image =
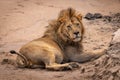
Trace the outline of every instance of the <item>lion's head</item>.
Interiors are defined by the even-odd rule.
[[[82,40],[84,32],[84,28],[82,22],[82,18],[81,14],[78,14],[74,9],[70,8],[64,10],[62,10],[59,15],[57,20],[56,20],[51,23],[50,24],[48,27],[48,31],[47,29],[46,34],[53,34],[50,36],[53,36],[54,38],[61,37],[59,38],[65,41],[67,41],[78,42]]]

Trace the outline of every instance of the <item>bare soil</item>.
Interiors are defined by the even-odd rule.
[[[120,0],[99,0],[101,1],[95,0],[58,0],[7,0],[0,0],[0,80],[53,80],[120,80],[120,42],[115,43],[111,42],[113,38],[113,33],[119,29],[120,29]],[[107,50],[106,54],[100,57],[100,58],[93,61],[88,61],[90,62],[80,64],[80,68],[72,71],[50,71],[43,69],[36,68],[38,69],[36,69],[18,68],[15,63],[16,55],[13,55],[9,53],[10,50],[14,50],[19,51],[22,45],[34,39],[38,38],[42,36],[50,20],[55,19],[56,19],[59,12],[59,11],[68,7],[72,7],[74,8],[82,14],[83,14],[83,17],[88,13],[99,13],[103,15],[101,16],[106,16],[108,17],[103,17],[99,19],[89,20],[83,18],[83,22],[84,25],[86,30],[83,42],[84,47],[85,51],[91,51],[107,49]]]

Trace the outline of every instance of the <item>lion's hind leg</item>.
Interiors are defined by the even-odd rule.
[[[23,59],[21,57],[17,56],[16,63],[17,63],[17,67],[22,68],[24,68],[28,65],[25,65],[25,63]]]
[[[16,62],[18,67],[21,68],[26,68],[30,67],[30,63],[31,62],[27,61],[27,64],[26,64],[24,59],[22,57],[18,56],[17,57]],[[32,64],[31,63],[31,65],[32,65]]]
[[[19,56],[17,56],[16,62],[18,67],[21,68],[29,68],[33,69],[38,68],[44,69],[45,67],[46,66],[42,63],[43,64],[35,64],[30,60],[27,59],[27,65],[24,60],[24,59]]]

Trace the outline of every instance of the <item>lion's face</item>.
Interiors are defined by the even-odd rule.
[[[81,41],[83,36],[83,26],[81,21],[75,17],[74,17],[70,19],[69,19],[62,24],[61,25],[59,29],[59,32],[62,38],[70,41],[77,42]]]
[[[44,35],[48,35],[52,37],[53,39],[57,40],[61,40],[67,42],[65,41],[74,42],[78,42],[82,41],[83,36],[84,32],[84,28],[82,22],[82,16],[81,14],[76,12],[77,11],[71,8],[67,8],[69,9],[62,10],[59,15],[58,17],[59,18],[55,20],[50,23],[48,28]]]

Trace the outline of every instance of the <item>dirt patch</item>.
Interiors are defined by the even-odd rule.
[[[102,21],[106,24],[110,24],[112,27],[113,32],[115,32],[114,35],[113,40],[111,40],[111,43],[110,43],[105,55],[102,56],[98,59],[94,61],[90,62],[86,64],[84,64],[80,67],[82,67],[81,72],[82,77],[84,77],[84,79],[91,80],[119,80],[120,78],[120,39],[119,34],[120,30],[119,32],[120,24],[120,13],[116,13],[108,16],[109,15],[105,16],[104,16],[100,14],[103,17],[99,18],[97,18],[93,15],[95,14],[88,13],[85,17],[86,19],[90,20],[90,24],[91,22],[95,23],[98,22],[96,23],[100,23],[100,21]],[[105,30],[104,28],[103,30]]]
[[[120,9],[120,1],[118,0],[90,0],[92,1],[86,0],[81,0],[77,1],[73,0],[57,0],[59,1],[54,0],[48,1],[50,0],[0,0],[0,53],[0,80],[120,80],[120,67],[119,69],[120,63],[120,39],[118,39],[119,35],[120,32],[114,34],[118,34],[118,36],[114,36],[113,38],[113,33],[119,29],[120,27],[120,13],[118,12]],[[18,51],[21,46],[30,41],[37,38],[41,37],[44,31],[45,31],[45,27],[49,21],[49,20],[53,19],[57,19],[56,18],[60,10],[70,7],[70,6],[74,8],[79,12],[84,15],[90,12],[95,19],[89,20],[83,18],[83,23],[85,27],[85,34],[84,38],[83,43],[85,50],[85,51],[89,51],[100,50],[105,48],[107,50],[106,54],[100,57],[99,59],[85,63],[80,64],[80,68],[72,71],[63,71],[59,72],[55,71],[48,71],[45,69],[39,69],[41,68],[34,69],[22,68],[18,68],[15,62],[16,58],[16,55],[12,55],[7,52],[14,49],[14,50]]]
[[[88,77],[92,80],[119,80],[120,78],[120,43],[117,43],[109,47],[109,50],[108,48],[107,53],[98,59],[92,62],[87,64],[88,65],[83,66],[84,72],[83,74],[87,74],[90,73],[90,74],[83,77]]]
[[[103,15],[100,13],[93,13],[95,14],[91,13],[87,13],[84,18],[88,20],[94,20],[92,21],[96,20],[100,20],[101,22],[101,19],[104,23],[109,24],[111,24],[113,27],[114,32],[115,31],[120,28],[120,13],[111,13],[108,15]]]

